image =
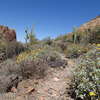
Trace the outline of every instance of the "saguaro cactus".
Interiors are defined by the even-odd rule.
[[[75,45],[77,41],[77,28],[75,26],[73,29],[73,41]]]

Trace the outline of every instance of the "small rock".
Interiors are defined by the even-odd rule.
[[[14,87],[12,87],[11,90],[11,92],[16,93],[17,93],[17,89]]]
[[[55,76],[54,81],[58,81],[60,80],[56,77]]]
[[[40,96],[40,100],[44,100],[46,99],[42,96],[41,98]]]
[[[30,87],[24,88],[18,92],[18,95],[25,95],[29,93],[31,93],[35,91],[34,87],[28,86]]]

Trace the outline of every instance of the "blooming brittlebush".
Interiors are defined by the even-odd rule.
[[[79,58],[77,62],[77,68],[75,70],[74,75],[73,86],[75,91],[76,97],[76,98],[80,99],[79,98],[83,100],[99,100],[100,98],[100,53],[97,48],[99,48],[100,44],[97,44],[99,45],[95,45],[97,46],[95,47],[87,53],[84,55],[80,57]]]
[[[19,63],[25,60],[31,56],[33,60],[35,57],[36,59],[36,55],[37,55],[41,52],[45,50],[43,49],[36,49],[38,50],[33,50],[24,52],[17,56],[16,61],[18,63]]]

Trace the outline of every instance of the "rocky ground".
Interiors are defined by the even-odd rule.
[[[68,63],[68,65],[64,68],[57,69],[51,68],[50,69],[48,72],[48,75],[43,79],[34,80],[30,79],[26,80],[23,81],[18,84],[18,88],[17,89],[13,87],[11,91],[13,91],[5,94],[0,95],[0,100],[74,100],[68,95],[67,91],[68,92],[71,80],[73,73],[72,75],[72,70],[75,64],[73,63],[75,62],[69,59],[67,59],[63,56],[62,55],[62,59],[66,60]]]

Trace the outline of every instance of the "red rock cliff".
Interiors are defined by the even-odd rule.
[[[0,25],[0,34],[8,41],[16,41],[16,34],[15,30],[11,29],[10,29],[6,26],[4,26]]]

